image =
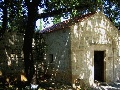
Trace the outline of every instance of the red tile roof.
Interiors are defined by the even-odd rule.
[[[47,33],[59,30],[69,27],[75,23],[80,22],[84,19],[88,18],[89,17],[90,17],[96,13],[96,12],[92,13],[89,13],[85,15],[81,15],[73,18],[74,19],[69,19],[65,21],[55,24],[54,25],[44,29],[39,32],[41,33]]]

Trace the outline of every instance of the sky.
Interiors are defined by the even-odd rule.
[[[52,26],[53,24],[52,19],[53,21],[53,17],[50,17],[48,18],[49,24],[47,24],[47,27],[44,27],[45,21],[44,23],[43,19],[41,19],[42,23],[42,29]],[[40,25],[40,20],[39,18],[36,22],[37,29],[39,29]],[[41,8],[38,7],[39,11],[38,13],[41,14],[39,13],[43,13],[43,10],[45,9]],[[68,20],[62,17],[61,18],[61,22],[66,21],[64,20]],[[68,19],[70,18],[69,16]]]

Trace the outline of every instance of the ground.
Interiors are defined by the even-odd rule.
[[[117,82],[105,83],[98,83],[100,84],[93,89],[94,90],[120,90],[120,81],[115,81]]]
[[[4,84],[4,81],[1,77],[0,82],[0,90],[30,90],[30,87],[32,88],[31,90],[120,90],[120,81],[112,82],[111,83],[101,82],[96,81],[95,83],[96,83],[94,87],[89,87],[86,85],[84,85],[84,88],[80,88],[79,84],[78,87],[74,88],[71,87],[73,86],[67,85],[66,85],[62,83],[55,82],[55,81],[51,79],[47,80],[40,81],[38,85],[32,84],[30,85],[25,82],[12,82],[11,80],[11,83],[10,83],[5,82]],[[36,88],[38,89],[35,89]]]
[[[76,88],[74,89],[70,86],[66,85],[65,85],[58,84],[60,85],[53,84],[53,86],[51,82],[51,85],[49,85],[45,83],[41,83],[41,85],[44,87],[39,87],[36,89],[31,89],[32,90],[120,90],[120,81],[115,81],[117,82],[107,83],[97,83],[96,87],[87,87],[87,86],[83,89]],[[13,85],[8,85],[10,86],[4,86],[6,87],[0,86],[0,90],[30,90],[30,88],[30,86],[28,86],[22,87],[18,89],[19,88]],[[36,85],[32,86],[35,87],[35,86]]]

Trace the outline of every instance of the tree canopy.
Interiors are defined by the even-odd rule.
[[[63,17],[67,17],[67,14],[71,14],[72,17],[77,15],[80,14],[87,13],[99,10],[103,10],[103,11],[118,27],[119,19],[119,11],[120,13],[119,6],[120,2],[116,0],[83,0],[67,0],[69,1],[63,0],[35,0],[37,1],[31,0],[1,0],[0,3],[0,9],[1,13],[0,18],[1,16],[1,21],[3,21],[2,26],[4,28],[0,30],[6,31],[5,30],[5,25],[10,28],[11,27],[15,26],[17,27],[18,26],[25,22],[26,19],[27,21],[28,13],[28,2],[30,6],[35,6],[36,3],[37,5],[37,9],[36,16],[35,20],[39,19],[43,19],[45,21],[49,20],[46,18],[51,17],[56,17],[58,18]],[[37,10],[41,9],[43,11],[41,12],[40,12]],[[17,23],[20,23],[16,25],[13,24],[17,22]],[[11,30],[13,30],[16,29],[15,28]],[[54,21],[56,21],[55,18]],[[34,12],[33,10],[32,12]],[[39,9],[38,8],[39,6]],[[6,17],[8,18],[5,18]],[[17,20],[19,21],[16,21]]]

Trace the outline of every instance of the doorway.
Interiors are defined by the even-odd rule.
[[[101,81],[99,82],[104,82],[104,51],[94,51],[94,80]]]

